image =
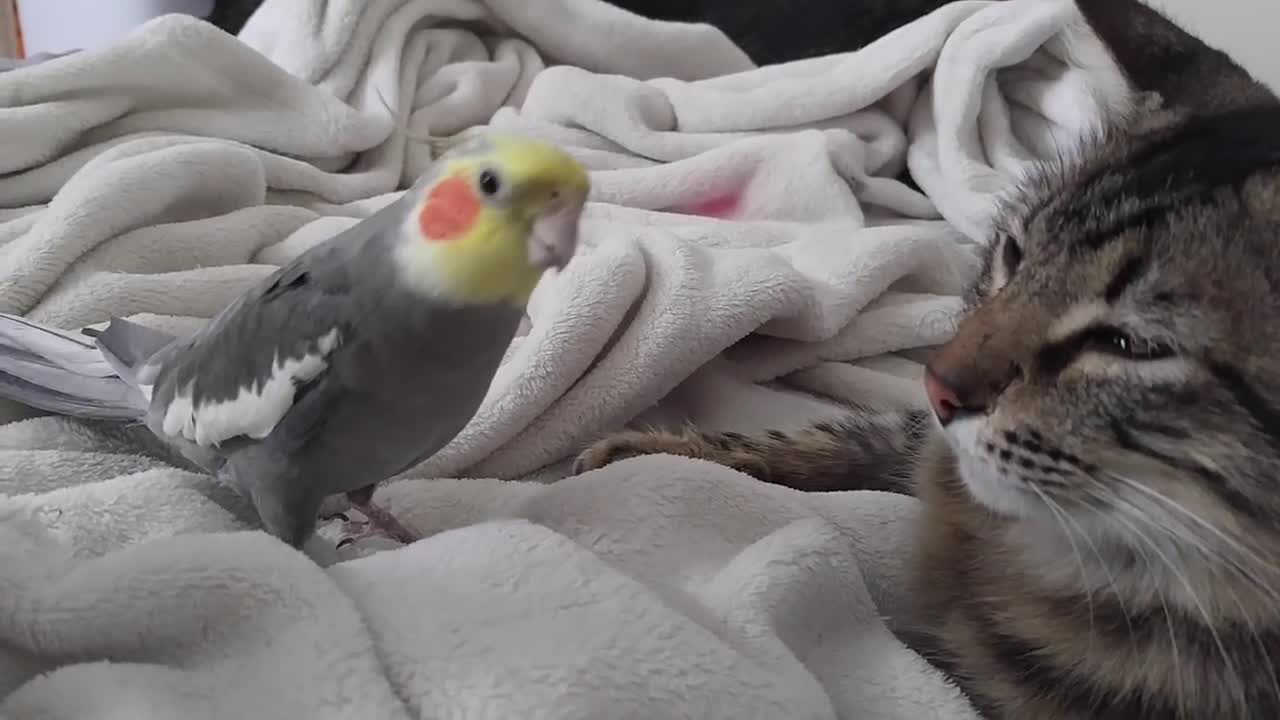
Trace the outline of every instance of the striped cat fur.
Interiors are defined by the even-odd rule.
[[[954,677],[986,716],[1007,720],[1280,718],[1280,292],[1280,100],[1227,57],[1135,0],[1077,0],[1081,10],[1126,73],[1140,102],[1076,155],[1043,168],[1008,205],[956,336],[934,354],[925,374],[932,408],[895,414],[853,409],[845,419],[790,433],[625,432],[604,438],[580,455],[579,471],[642,454],[667,453],[713,460],[767,481],[806,491],[873,489],[912,493],[924,502],[916,555],[916,595],[924,601],[919,648]]]

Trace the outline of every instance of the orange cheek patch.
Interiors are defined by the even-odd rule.
[[[424,236],[432,240],[442,241],[454,238],[467,231],[475,221],[480,211],[480,203],[468,181],[461,177],[455,176],[439,181],[429,193],[418,217],[419,227]]]

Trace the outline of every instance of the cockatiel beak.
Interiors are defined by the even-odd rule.
[[[582,199],[568,200],[562,199],[551,204],[534,219],[528,241],[528,257],[531,264],[539,268],[555,268],[559,271],[564,269],[575,253],[578,241],[579,226],[585,203]]]

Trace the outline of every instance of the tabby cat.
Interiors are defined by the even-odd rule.
[[[955,678],[986,716],[1017,719],[1280,719],[1280,320],[1280,100],[1230,60],[1136,0],[1077,0],[1080,8],[1144,100],[1071,161],[1045,168],[1007,209],[956,336],[937,351],[924,373],[929,412],[860,413],[791,434],[623,433],[602,439],[578,457],[581,471],[640,454],[669,453],[716,461],[768,481],[807,491],[881,489],[915,493],[923,502],[914,593],[925,600],[926,652]]]

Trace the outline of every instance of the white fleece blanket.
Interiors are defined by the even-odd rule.
[[[185,333],[274,266],[391,201],[430,159],[393,126],[442,136],[488,122],[561,142],[594,171],[582,255],[537,290],[528,321],[475,420],[449,447],[378,497],[429,538],[406,548],[344,547],[346,561],[324,567],[243,524],[239,501],[209,480],[169,467],[136,430],[31,418],[0,426],[0,717],[11,718],[972,718],[967,701],[888,631],[902,622],[914,501],[871,493],[802,496],[699,461],[646,457],[550,484],[432,478],[556,479],[585,442],[628,423],[691,419],[715,428],[789,427],[834,410],[831,399],[895,405],[919,402],[917,353],[948,336],[997,197],[1032,163],[1075,141],[1126,94],[1118,76],[1067,0],[958,1],[858,52],[759,69],[714,28],[647,21],[595,0],[268,0],[237,40],[189,18],[159,18],[117,45],[0,73],[0,310],[71,328],[123,315]],[[893,179],[908,165],[923,194]]]

